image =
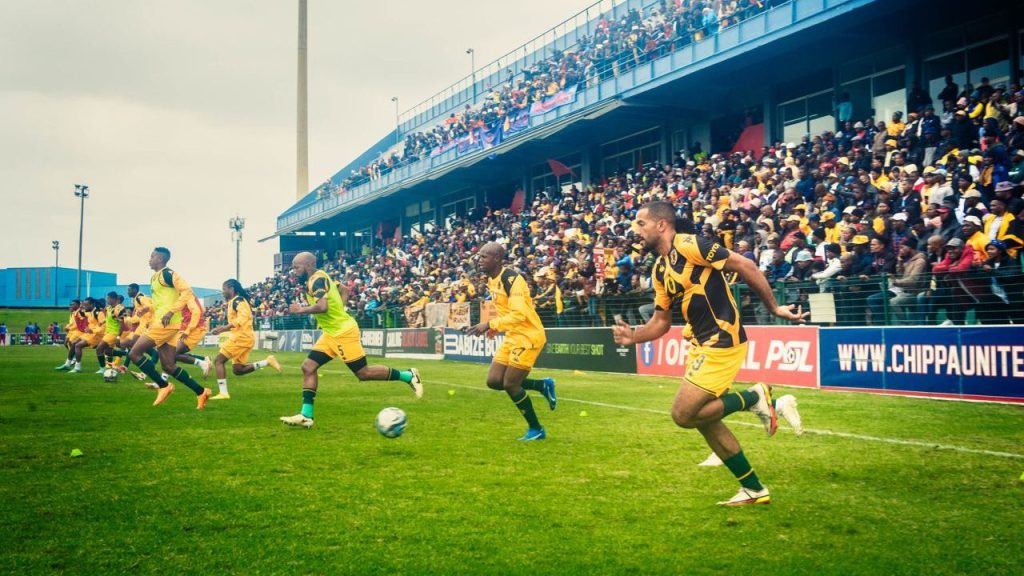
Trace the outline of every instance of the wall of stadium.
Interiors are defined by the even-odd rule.
[[[932,398],[1024,404],[1024,327],[1010,326],[851,328],[822,328],[815,326],[748,326],[748,352],[737,380],[777,385]],[[677,325],[656,341],[626,347],[615,344],[608,328],[548,328],[547,342],[535,368],[682,377],[691,345]],[[502,334],[494,338],[467,335],[458,330],[443,328],[363,330],[362,343],[368,355],[404,358],[439,359],[488,364],[504,341]],[[260,331],[257,346],[265,350],[308,351],[319,336],[317,330]]]

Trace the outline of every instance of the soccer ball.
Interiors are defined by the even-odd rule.
[[[385,437],[390,438],[396,438],[402,434],[407,424],[407,418],[404,411],[395,407],[389,407],[380,411],[376,417],[375,426],[379,433]]]
[[[117,370],[111,367],[109,367],[104,370],[102,375],[105,382],[116,382],[119,374]]]

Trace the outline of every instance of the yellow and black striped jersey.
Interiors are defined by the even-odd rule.
[[[676,234],[672,248],[667,256],[660,256],[655,263],[652,276],[655,293],[655,306],[661,310],[670,310],[678,302],[686,322],[692,327],[695,340],[701,345],[716,348],[729,348],[745,342],[747,338],[741,324],[738,310],[723,270],[730,251],[717,242],[690,234]]]
[[[527,335],[544,335],[544,327],[535,309],[528,284],[522,275],[508,268],[503,268],[496,277],[488,278],[487,285],[499,317],[493,318],[489,321],[489,328],[498,332],[515,333]]]

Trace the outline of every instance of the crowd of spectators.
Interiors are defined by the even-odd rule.
[[[506,81],[483,91],[479,102],[467,104],[460,113],[452,113],[432,129],[405,135],[403,144],[359,168],[338,183],[326,182],[319,191],[321,195],[340,192],[381,176],[402,165],[416,162],[430,155],[431,151],[472,133],[477,129],[493,130],[502,126],[506,128],[520,112],[562,90],[573,87],[596,86],[599,82],[629,71],[635,67],[698,41],[784,1],[780,0],[664,0],[661,4],[648,8],[646,13],[633,9],[617,19],[599,16],[594,35],[585,35],[570,49],[552,51],[549,57],[537,61],[518,75],[508,70]]]
[[[325,269],[348,289],[351,311],[363,318],[416,303],[465,301],[486,296],[484,281],[473,271],[473,255],[486,241],[501,241],[509,249],[509,264],[532,280],[538,305],[557,322],[568,309],[584,324],[607,322],[614,313],[634,314],[634,304],[617,308],[615,294],[651,291],[649,273],[653,260],[629,228],[636,211],[647,200],[670,200],[693,230],[755,261],[788,302],[807,304],[810,292],[832,292],[845,317],[839,323],[936,323],[944,311],[945,321],[962,324],[971,309],[980,323],[1024,322],[1024,277],[1021,273],[1024,163],[1024,94],[1019,85],[956,86],[951,80],[941,94],[943,113],[935,114],[927,94],[909,93],[907,117],[898,112],[887,119],[838,120],[836,130],[741,153],[707,155],[697,149],[675,153],[672,162],[609,175],[595,182],[541,193],[520,212],[484,207],[453,220],[442,229],[379,242],[356,253],[325,254]],[[284,315],[288,303],[302,294],[300,285],[281,273],[251,288],[261,317]],[[768,322],[769,314],[756,306],[744,306],[753,320]]]

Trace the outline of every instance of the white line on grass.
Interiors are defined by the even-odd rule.
[[[803,432],[819,435],[890,444],[951,451],[961,453],[999,457],[1003,458],[1024,460],[1024,454],[970,448],[952,445],[916,440],[881,437],[805,427]],[[670,416],[669,411],[569,398],[559,396],[557,400],[621,410],[650,413],[665,416]],[[430,380],[431,383],[473,390],[490,392],[490,389],[478,386],[467,385],[435,380]],[[762,428],[760,424],[731,420],[728,424]],[[349,373],[341,370],[320,370],[331,373]]]

